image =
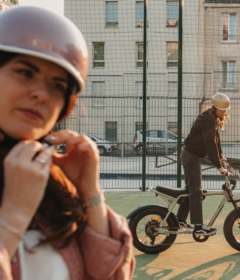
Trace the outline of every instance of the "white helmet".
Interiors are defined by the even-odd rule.
[[[225,110],[230,109],[230,100],[227,95],[220,93],[216,93],[212,98],[211,103],[214,107],[220,110]]]

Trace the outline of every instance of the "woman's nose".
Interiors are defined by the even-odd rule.
[[[43,102],[47,100],[49,96],[47,88],[45,85],[41,84],[42,85],[38,85],[33,88],[32,89],[30,93],[30,97],[40,102]]]

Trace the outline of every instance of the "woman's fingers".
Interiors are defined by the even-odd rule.
[[[4,160],[4,166],[10,168],[14,168],[14,166],[23,170],[28,167],[32,169],[41,170],[39,169],[44,169],[48,170],[48,174],[49,172],[50,166],[52,161],[53,147],[45,147],[40,143],[36,141],[22,141],[14,147],[7,156]]]
[[[7,157],[13,158],[17,158],[21,156],[25,156],[25,158],[32,158],[37,152],[41,150],[42,146],[42,144],[36,141],[32,141],[24,140],[26,141],[21,141],[21,142],[14,146],[10,152]]]
[[[11,207],[14,206],[18,212],[23,214],[26,219],[30,219],[35,212],[44,194],[47,183],[49,177],[50,167],[52,160],[53,147],[45,147],[39,143],[32,141],[27,142],[23,141],[24,142],[17,145],[16,149],[12,149],[5,159],[4,162],[4,191],[3,195],[4,197],[3,201],[7,202]]]
[[[56,145],[64,143],[65,144],[68,138],[71,137],[75,137],[81,135],[83,135],[70,130],[60,130],[62,131],[53,132],[49,135],[44,138],[45,141]]]
[[[34,164],[38,166],[43,169],[49,169],[49,167],[51,164],[52,160],[52,156],[54,148],[55,147],[49,146],[40,151],[38,155],[34,158],[33,163]]]
[[[50,140],[54,135],[54,140],[53,140],[50,142],[54,144],[58,144],[62,143],[66,145],[66,151],[68,152],[74,147],[79,146],[79,144],[84,143],[89,143],[92,148],[96,151],[98,151],[98,149],[96,143],[92,141],[89,137],[84,134],[79,134],[75,132],[68,130],[62,130],[64,131],[60,131],[56,132],[50,136],[49,135]],[[48,140],[48,137],[44,139]]]
[[[52,136],[56,137],[49,140],[49,137],[44,139],[52,144],[56,145],[62,143],[66,145],[67,152],[62,155],[53,154],[53,162],[59,166],[63,171],[68,178],[77,188],[79,193],[91,194],[96,192],[96,189],[98,189],[99,169],[99,151],[95,142],[93,142],[90,138],[83,134],[79,134],[75,132],[64,130],[66,131],[61,131],[52,133],[50,137]]]

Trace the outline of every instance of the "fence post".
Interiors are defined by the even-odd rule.
[[[147,74],[147,4],[148,0],[144,0],[144,36],[143,49],[144,47],[143,56],[143,138],[142,157],[142,191],[145,191],[146,189],[146,94]]]
[[[177,188],[181,188],[181,160],[180,156],[181,152],[182,136],[182,40],[183,33],[182,22],[182,8],[183,0],[179,0],[179,15],[178,36],[178,135],[177,156]]]

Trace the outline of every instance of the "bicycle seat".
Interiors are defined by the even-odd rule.
[[[189,194],[189,191],[186,189],[179,189],[171,187],[165,186],[156,186],[156,191],[158,191],[159,192],[175,198],[176,198],[181,195],[185,195]],[[179,199],[177,203],[180,204],[184,203],[188,203],[189,199],[188,195],[187,197],[183,197]],[[207,190],[203,190],[203,193],[207,193]],[[205,199],[205,196],[203,196],[202,199]]]
[[[159,192],[163,193],[172,197],[176,198],[180,195],[185,195],[189,194],[189,191],[186,189],[179,189],[171,187],[165,186],[156,186],[156,190]]]

